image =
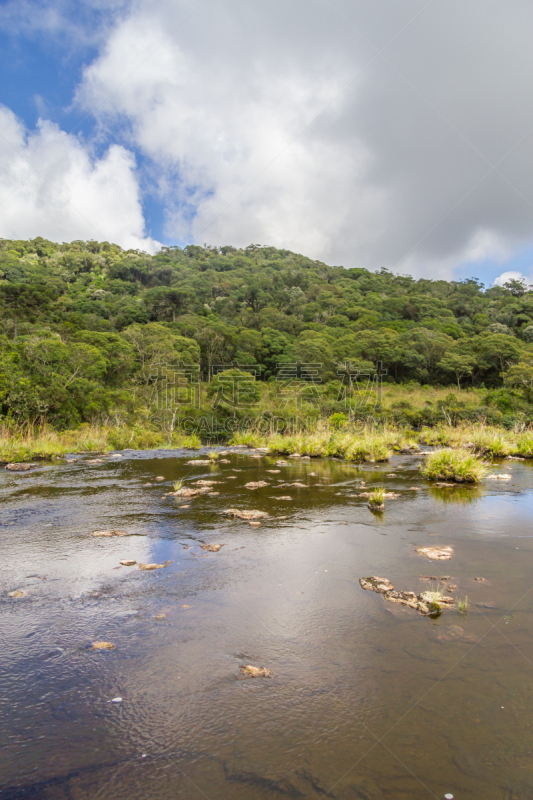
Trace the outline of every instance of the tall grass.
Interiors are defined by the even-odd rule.
[[[470,483],[477,483],[483,478],[487,470],[486,466],[473,454],[463,449],[445,449],[436,451],[427,456],[427,460],[422,468],[422,475],[429,480],[440,481],[448,481]]]
[[[338,457],[354,462],[366,462],[387,461],[392,454],[393,444],[403,440],[402,434],[397,431],[391,432],[377,432],[369,428],[363,429],[359,432],[338,431],[327,426],[322,430],[309,433],[287,434],[275,433],[264,435],[235,433],[229,444],[244,444],[267,447],[270,453],[277,455],[288,455],[297,454],[315,457]]]
[[[30,461],[37,459],[45,460],[63,457],[69,453],[92,452],[105,452],[127,448],[138,449],[152,449],[169,446],[168,439],[163,433],[139,427],[116,427],[84,424],[75,430],[58,431],[45,425],[39,427],[29,425],[18,427],[3,425],[0,429],[0,462]],[[197,448],[201,446],[200,438],[194,434],[189,436],[175,433],[170,446],[174,448]]]

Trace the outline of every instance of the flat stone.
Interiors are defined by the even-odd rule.
[[[8,593],[8,597],[15,598],[19,598],[25,595],[22,591],[18,589]]]
[[[415,549],[418,554],[426,557],[431,560],[447,560],[451,559],[454,550],[449,546],[439,547],[427,546],[425,547],[416,547]]]
[[[164,568],[168,566],[172,562],[168,561],[160,564],[154,563],[149,563],[145,564],[140,562],[138,565],[139,570],[148,571]]]
[[[105,641],[96,641],[92,643],[92,649],[105,650],[110,650],[115,648],[115,645],[109,642]]]
[[[134,560],[129,560],[125,559],[120,561],[120,564],[124,566],[132,566],[136,564],[137,562]]]
[[[263,481],[258,481],[256,482],[250,482],[246,484],[245,483],[245,488],[249,489],[250,490],[256,490],[256,489],[265,487],[269,485],[267,482]]]
[[[217,552],[225,545],[223,544],[203,544],[205,545],[201,545],[201,549],[205,551],[212,552]]]
[[[26,463],[14,462],[6,465],[5,469],[11,471],[27,471],[37,467],[38,465],[35,463]]]

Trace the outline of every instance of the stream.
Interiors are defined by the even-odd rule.
[[[455,800],[530,800],[533,796],[532,676],[533,658],[533,463],[517,461],[494,462],[492,473],[511,473],[511,480],[486,480],[480,487],[434,488],[419,477],[420,455],[395,456],[386,464],[355,465],[331,459],[286,459],[287,466],[276,466],[278,458],[234,447],[209,464],[206,448],[198,451],[126,451],[105,456],[77,455],[22,473],[0,470],[0,638],[2,686],[0,700],[0,800],[271,800],[289,798],[356,800],[421,800],[454,796]],[[447,583],[458,587],[450,594],[469,603],[466,614],[451,610],[430,618],[360,588],[360,576],[388,577],[395,589],[418,592]],[[360,493],[378,485],[399,496],[387,500],[384,514],[372,514]],[[196,480],[213,481],[212,493],[190,498],[166,496],[177,480],[197,489]],[[451,561],[429,561],[414,549],[429,545],[453,547]],[[230,508],[267,512],[258,526],[219,513]],[[272,678],[245,678],[239,668],[249,664],[272,669]],[[97,530],[123,530],[128,536],[93,537]],[[146,571],[137,564],[168,562],[168,566]],[[264,480],[269,485],[251,491],[245,483]],[[93,649],[94,641],[109,642],[114,649]],[[209,544],[223,544],[217,553],[201,548]]]

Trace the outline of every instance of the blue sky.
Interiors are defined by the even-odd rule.
[[[123,245],[155,251],[160,244],[210,243],[244,245],[253,242],[291,248],[328,263],[394,269],[426,277],[462,279],[475,276],[488,285],[508,271],[530,277],[533,263],[533,174],[527,130],[533,129],[533,115],[524,101],[530,90],[527,37],[522,41],[525,11],[511,6],[503,22],[481,3],[426,9],[422,0],[377,0],[375,7],[362,9],[340,0],[334,6],[296,1],[290,9],[280,0],[252,7],[241,0],[227,0],[224,5],[184,0],[148,0],[7,1],[0,8],[0,204],[0,236],[10,238],[40,235],[58,239],[107,238]],[[508,59],[498,69],[497,85],[489,52]],[[457,9],[462,8],[462,31],[455,30]],[[447,83],[452,49],[454,72]],[[488,24],[478,24],[481,8]]]

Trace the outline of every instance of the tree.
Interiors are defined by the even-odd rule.
[[[458,388],[461,388],[460,382],[462,378],[472,375],[473,369],[476,363],[475,356],[462,353],[456,350],[452,350],[444,354],[440,362],[440,366],[444,371],[454,373],[457,381]]]
[[[510,367],[505,374],[504,381],[506,385],[521,389],[527,402],[533,402],[533,359],[521,361],[517,364]]]

